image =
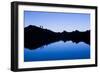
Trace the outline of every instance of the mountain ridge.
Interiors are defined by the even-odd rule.
[[[90,30],[84,31],[86,32],[81,32],[77,30],[72,32],[62,31],[64,32],[54,32],[48,29],[44,29],[43,27],[39,27],[32,25],[30,25],[24,28],[24,46],[30,48],[36,48],[36,46],[39,47],[41,45],[43,45],[51,43],[56,41],[63,40],[65,42],[68,40],[73,40],[71,41],[77,42],[82,41],[88,44],[90,44]]]

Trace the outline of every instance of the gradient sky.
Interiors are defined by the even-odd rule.
[[[70,32],[77,30],[79,31],[83,31],[90,30],[90,14],[76,13],[62,13],[58,12],[60,13],[56,12],[58,13],[54,12],[43,12],[29,11],[24,11],[24,23],[25,27],[29,26],[30,25],[40,26],[38,27],[43,26],[43,28],[49,29],[55,32],[61,32],[65,30],[65,31]]]

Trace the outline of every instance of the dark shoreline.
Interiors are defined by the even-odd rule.
[[[67,41],[71,41],[77,43],[83,41],[81,42],[85,42],[85,43],[90,45],[90,30],[88,30],[84,32],[80,32],[76,30],[77,31],[69,32],[64,31],[62,32],[54,32],[50,30],[41,28],[36,26],[31,25],[29,26],[24,28],[24,46],[25,48],[34,49],[41,47],[45,45],[47,45],[51,43],[56,42],[61,40],[65,42]]]

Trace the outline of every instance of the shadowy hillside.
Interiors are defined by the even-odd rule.
[[[24,28],[24,44],[25,48],[34,49],[41,47],[44,45],[47,45],[54,42],[59,41],[61,40],[65,42],[70,40],[77,43],[81,41],[86,43],[89,44],[90,44],[90,31],[89,30],[84,32],[80,32],[76,30],[77,31],[69,32],[64,31],[62,32],[54,32],[48,29],[43,29],[43,28],[31,25],[29,25],[29,26]]]

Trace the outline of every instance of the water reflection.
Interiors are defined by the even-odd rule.
[[[66,60],[81,59],[89,59],[90,57],[90,47],[88,43],[87,45],[84,41],[83,43],[82,41],[77,43],[72,41],[65,41],[67,42],[61,41],[57,41],[55,42],[50,43],[48,44],[50,45],[46,44],[43,46],[39,47],[36,49],[32,49],[30,50],[29,48],[25,48],[24,51],[24,60],[25,62],[36,61],[41,61],[56,60]]]
[[[31,50],[36,49],[40,48],[38,47],[43,47],[47,45],[49,45],[53,43],[61,41],[65,42],[70,41],[70,39],[63,39],[53,38],[55,39],[51,39],[41,40],[36,40],[28,42],[28,45],[25,45],[25,48],[27,48]],[[90,41],[86,39],[85,40],[83,39],[79,40],[81,39],[77,40],[79,39],[73,39],[71,40],[73,43],[77,43],[76,44],[80,42],[83,42],[89,45],[90,45]]]

